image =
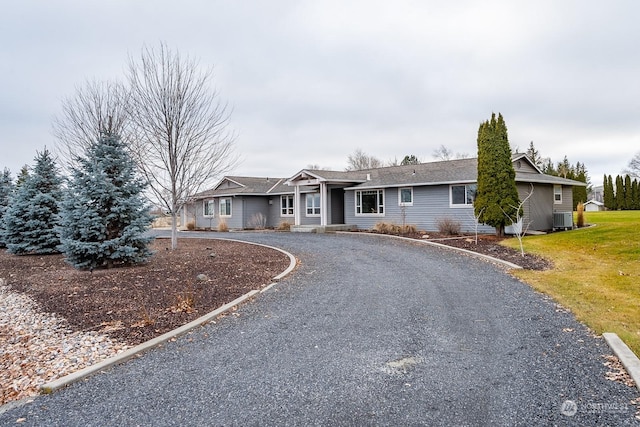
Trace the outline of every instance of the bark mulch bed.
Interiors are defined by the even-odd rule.
[[[437,240],[431,239],[435,242],[469,250],[513,263],[525,269],[536,270],[540,271],[549,269],[553,266],[552,262],[536,255],[525,252],[524,256],[517,250],[501,245],[500,241],[504,239],[491,235],[478,236],[478,240],[476,244],[475,237],[469,237]]]
[[[482,254],[513,263],[525,269],[536,270],[540,271],[549,269],[553,267],[552,262],[541,257],[527,253],[523,257],[520,251],[501,245],[500,242],[505,239],[492,235],[478,235],[478,240],[476,244],[475,236],[448,236],[437,233],[416,233],[414,234],[408,234],[402,237],[412,238],[417,240],[428,241],[464,249]]]
[[[27,294],[37,302],[43,311],[57,314],[66,319],[73,330],[99,332],[130,345],[138,344],[183,325],[254,289],[259,289],[271,283],[272,279],[288,267],[289,259],[285,254],[270,248],[233,241],[194,239],[181,239],[176,250],[170,250],[170,240],[158,239],[151,245],[156,254],[145,264],[140,266],[89,271],[79,271],[66,264],[62,255],[30,256],[14,256],[0,249],[0,275],[13,290]]]

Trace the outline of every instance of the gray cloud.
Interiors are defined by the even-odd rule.
[[[342,170],[348,154],[359,148],[386,161],[412,153],[428,161],[434,149],[443,144],[456,152],[475,154],[477,125],[493,112],[502,112],[507,122],[512,147],[526,148],[531,140],[546,157],[584,162],[596,184],[604,173],[618,174],[640,146],[640,88],[638,84],[640,29],[635,22],[640,6],[630,0],[604,4],[593,0],[510,2],[503,0],[481,2],[283,1],[258,2],[152,1],[94,3],[68,0],[52,2],[15,2],[5,7],[0,22],[1,87],[0,126],[3,165],[17,171],[22,164],[31,163],[36,151],[52,144],[51,118],[59,112],[62,98],[72,95],[75,87],[88,79],[121,78],[129,55],[136,55],[143,45],[165,41],[185,54],[199,58],[203,67],[213,66],[216,87],[233,108],[231,124],[238,133],[238,150],[245,160],[234,173],[250,175],[288,176],[310,163]]]

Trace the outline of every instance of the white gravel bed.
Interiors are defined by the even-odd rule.
[[[107,336],[94,331],[90,332],[71,332],[65,320],[53,314],[41,312],[36,302],[26,295],[11,290],[4,279],[0,279],[0,405],[9,402],[38,394],[41,385],[106,359],[129,348],[126,344],[115,341]]]

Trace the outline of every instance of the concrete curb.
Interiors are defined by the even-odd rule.
[[[640,389],[640,360],[626,344],[614,333],[603,333],[602,335],[609,346],[621,362],[628,373],[634,381],[639,391]]]
[[[178,337],[187,333],[196,328],[204,325],[214,319],[221,314],[259,293],[257,290],[253,290],[248,293],[191,322],[157,337],[133,347],[108,359],[45,384],[40,387],[42,393],[47,394],[67,386],[114,365],[122,363],[144,352],[159,346],[174,338]]]
[[[382,234],[372,233],[336,232],[342,234],[360,235],[393,238],[411,242],[414,242],[460,252],[495,263],[501,264],[511,269],[522,269],[522,267],[513,263],[479,253],[465,249],[451,246],[435,242],[415,239],[406,237]]]
[[[273,283],[261,290],[253,290],[205,315],[202,316],[182,326],[136,346],[105,360],[45,384],[40,387],[40,391],[45,394],[48,394],[65,387],[71,384],[110,367],[127,361],[137,356],[142,353],[152,349],[208,323],[220,315],[236,306],[260,293],[262,293],[271,288],[276,283]],[[289,257],[290,263],[287,269],[272,279],[277,282],[291,272],[297,264],[295,257],[291,254],[281,249],[256,243],[230,239],[219,239],[222,240],[229,240],[261,246],[277,250],[285,254]]]

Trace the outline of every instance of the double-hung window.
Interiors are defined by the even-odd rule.
[[[232,215],[232,199],[230,198],[221,198],[219,202],[219,212],[220,216],[224,216],[229,217]]]
[[[215,204],[214,200],[204,200],[203,203],[203,215],[206,217],[213,217],[215,212]]]
[[[413,204],[413,189],[414,188],[411,187],[407,188],[400,188],[398,191],[398,198],[399,206],[412,206]]]
[[[294,216],[294,196],[292,195],[282,195],[281,198],[281,216],[285,217],[286,216]]]
[[[320,216],[321,211],[320,202],[320,193],[306,194],[306,216]]]
[[[562,204],[562,185],[554,185],[554,204]]]
[[[472,206],[474,202],[477,192],[477,184],[467,184],[465,185],[450,185],[450,205],[453,207],[465,207]]]
[[[356,190],[355,195],[356,201],[355,205],[356,209],[355,214],[358,216],[384,216],[384,192],[383,188],[378,190]]]

